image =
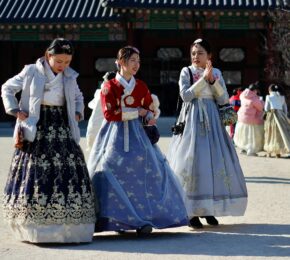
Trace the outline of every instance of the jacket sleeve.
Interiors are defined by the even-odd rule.
[[[155,108],[152,96],[147,86],[145,84],[145,93],[146,93],[144,98],[142,99],[144,100],[143,103],[142,107],[147,110],[148,110],[147,115],[146,113],[145,120],[146,122],[153,118],[154,118],[154,114]],[[158,101],[159,103],[159,100]]]
[[[20,73],[6,81],[2,86],[2,89],[1,94],[4,106],[6,113],[11,115],[15,115],[15,111],[19,110],[19,107],[17,98],[15,97],[16,93],[20,92],[22,89],[24,81],[25,76],[30,66],[26,65]]]
[[[117,100],[109,84],[107,83],[105,83],[102,88],[101,91],[101,103],[102,109],[104,116],[107,121],[122,121],[122,113],[120,104],[117,104]]]
[[[227,90],[226,85],[221,72],[218,70],[217,69],[218,73],[218,77],[215,81],[213,85],[211,85],[214,96],[216,100],[219,105],[223,105],[229,103],[229,96]]]
[[[253,102],[253,106],[259,111],[263,111],[264,109],[264,104],[265,106],[264,101],[261,100],[257,97]]]
[[[195,98],[197,98],[202,89],[207,85],[207,83],[203,77],[202,77],[198,80],[191,86],[190,83],[190,77],[188,69],[185,66],[180,73],[179,83],[180,95],[183,101],[185,102],[189,102]]]
[[[282,108],[283,112],[287,115],[285,116],[288,116],[288,112],[287,105],[285,100],[285,96],[282,97],[283,103]]]
[[[149,111],[154,112],[154,105],[153,101],[152,96],[147,86],[145,84],[144,89],[145,95],[144,97],[143,108],[147,110],[151,110]]]
[[[76,81],[75,82],[75,106],[76,110],[75,113],[80,115],[80,120],[83,120],[84,118],[84,100],[83,95]]]
[[[269,97],[267,94],[265,101],[264,111],[265,110],[267,113],[269,111],[271,107],[270,106]]]

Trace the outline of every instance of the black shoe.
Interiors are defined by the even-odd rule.
[[[215,226],[219,225],[219,223],[217,219],[213,216],[204,216],[204,217],[209,225],[211,225]]]
[[[116,232],[121,235],[125,234],[127,232],[123,229],[119,229],[121,230],[117,230]]]
[[[190,220],[190,226],[196,229],[200,229],[204,227],[203,226],[199,219],[199,217],[192,217]]]
[[[137,229],[136,232],[137,232],[137,236],[145,236],[149,235],[152,231],[152,227],[149,225],[146,225],[142,226],[143,227]]]

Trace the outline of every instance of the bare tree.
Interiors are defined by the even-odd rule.
[[[277,10],[267,12],[270,19],[269,24],[269,28],[270,32],[265,42],[265,48],[268,58],[265,70],[267,77],[268,82],[280,84],[284,86],[285,94],[288,100],[290,100],[290,10],[280,9],[275,9]]]

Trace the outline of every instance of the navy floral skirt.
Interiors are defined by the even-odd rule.
[[[91,183],[88,173],[83,154],[79,145],[73,140],[67,121],[67,114],[64,107],[41,106],[41,112],[35,140],[31,143],[26,143],[22,150],[16,149],[14,153],[10,170],[4,193],[4,217],[10,222],[21,224],[27,224],[31,223],[40,225],[61,224],[68,224],[95,223],[95,201]]]

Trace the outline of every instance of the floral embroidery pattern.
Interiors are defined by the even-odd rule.
[[[103,87],[101,90],[101,91],[103,95],[107,95],[109,93],[109,89],[107,87]]]
[[[195,82],[199,80],[202,75],[198,72],[194,72],[193,75],[193,81]]]
[[[106,105],[106,110],[111,110],[112,106],[111,103],[107,102]]]
[[[132,105],[135,101],[134,97],[130,95],[128,95],[128,96],[124,98],[124,103],[127,105]]]
[[[109,136],[110,140],[103,152],[98,154],[96,160],[98,161],[91,176],[96,187],[102,187],[102,189],[96,189],[96,193],[100,206],[99,221],[96,226],[98,231],[125,229],[133,229],[146,224],[150,224],[156,227],[177,226],[187,222],[187,215],[179,189],[177,188],[166,158],[157,150],[155,150],[147,138],[142,126],[137,118],[128,122],[130,137],[130,148],[129,152],[123,152],[124,137],[123,132],[124,126],[124,122],[110,122],[105,126],[111,129],[107,131],[101,131],[97,139],[96,151],[105,144],[103,143]]]
[[[84,158],[80,148],[73,140],[66,122],[66,115],[60,107],[42,107],[40,122],[37,127],[37,132],[35,141],[26,145],[25,150],[20,150],[16,149],[13,158],[3,197],[3,205],[5,220],[20,224],[25,223],[43,224],[47,225],[54,224],[70,224],[91,223],[95,223],[95,204],[94,197]],[[48,126],[47,122],[52,122]]]

